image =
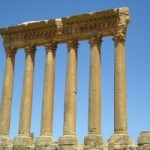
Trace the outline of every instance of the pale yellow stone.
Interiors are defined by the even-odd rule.
[[[7,54],[1,105],[0,106],[0,150],[10,146],[13,150],[24,149],[34,149],[34,146],[36,150],[43,149],[61,149],[68,150],[79,149],[94,150],[99,149],[108,150],[125,149],[127,150],[134,149],[138,146],[133,146],[127,132],[127,111],[126,88],[126,76],[125,53],[125,39],[127,26],[130,21],[129,12],[129,8],[120,8],[111,10],[69,17],[65,17],[61,19],[42,21],[34,21],[7,28],[0,29],[0,33],[3,37],[4,45],[7,49],[13,46],[17,49],[21,48],[25,48],[26,52],[26,59],[22,97],[20,118],[19,135],[14,139],[13,148],[12,143],[8,136],[10,123],[11,108],[13,84],[14,68],[14,59],[15,57],[13,49],[6,50]],[[108,141],[108,143],[103,144],[103,139],[101,133],[101,59],[100,50],[101,38],[107,36],[114,36],[115,48],[115,62],[114,66],[115,70],[114,73],[115,77],[114,82],[115,86],[114,93],[114,103],[115,107],[114,122],[114,133]],[[85,137],[84,146],[79,146],[76,134],[76,104],[77,82],[77,55],[78,41],[90,39],[91,48],[90,61],[90,75],[89,98],[89,111],[88,132],[88,136]],[[64,128],[63,135],[59,140],[56,144],[53,139],[52,134],[54,95],[55,65],[55,57],[56,43],[68,43],[68,58],[65,93]],[[34,62],[35,46],[46,45],[47,54],[46,57],[44,82],[41,129],[40,137],[36,140],[35,146],[33,142],[33,137],[30,132],[32,105],[33,84],[34,68]],[[145,132],[140,134],[138,141],[139,147],[136,149],[143,149],[141,150],[149,149],[149,132]],[[34,45],[29,45],[27,48],[27,43],[34,43]]]
[[[3,86],[2,95],[1,105],[0,112],[0,135],[9,135],[10,123],[11,111],[12,101],[13,87],[14,75],[14,71],[15,57],[16,49],[14,48],[9,48],[11,49],[6,49],[6,61],[5,70]]]
[[[90,77],[89,94],[89,121],[88,126],[89,124],[88,131],[89,129],[89,134],[100,134],[101,126],[101,91],[101,53],[100,49],[101,41],[101,37],[92,37],[90,40],[91,47],[90,54]]]
[[[86,148],[92,149],[92,148],[101,146],[103,143],[103,139],[101,133],[101,48],[100,48],[102,40],[102,37],[97,35],[93,35],[90,39],[89,41],[91,49],[90,50],[90,75],[89,94],[89,111],[88,129],[88,133],[89,135],[84,138],[84,149],[88,149]]]
[[[46,49],[46,54],[45,69],[44,86],[43,93],[42,110],[41,128],[41,132],[39,137],[37,138],[35,142],[36,148],[38,148],[49,145],[50,146],[53,142],[54,144],[54,140],[52,136],[52,132],[53,118],[54,93],[54,89],[55,73],[55,57],[57,45],[57,43],[53,41],[52,41],[45,45]]]
[[[34,73],[34,62],[35,50],[36,50],[34,46],[30,46],[25,48],[26,54],[25,68],[24,75],[23,89],[21,105],[20,121],[19,128],[19,134],[28,135],[30,135],[31,117],[32,107],[32,99],[33,89]]]
[[[65,96],[65,100],[64,117],[64,123],[63,136],[59,138],[59,145],[67,145],[65,144],[77,145],[78,141],[76,135],[76,102],[77,84],[77,53],[78,43],[76,40],[72,39],[68,39],[67,43],[68,45],[68,55],[67,70],[66,79]]]
[[[51,136],[52,132],[53,113],[54,97],[54,90],[55,72],[55,59],[56,43],[51,43],[46,45],[46,54],[45,71],[44,84],[43,95],[42,112],[41,129],[41,135],[47,135]]]
[[[114,131],[117,132],[126,133],[127,131],[127,108],[126,95],[126,73],[125,52],[124,39],[118,39],[120,38],[124,38],[121,36],[119,37],[114,37],[115,47],[115,55],[114,72],[114,107],[114,112],[115,110],[114,117]]]
[[[65,97],[65,104],[64,121],[64,135],[73,134],[77,133],[76,132],[76,102],[77,84],[77,51],[78,45],[77,41],[68,41],[68,56],[67,71],[66,80]]]
[[[120,145],[127,147],[128,144],[129,146],[132,142],[127,132],[127,108],[126,89],[126,68],[125,49],[125,37],[124,28],[122,28],[118,30],[114,36],[113,40],[114,40],[115,49],[115,53],[114,62],[115,60],[114,67],[114,134],[111,136],[109,140],[108,139],[109,146],[113,146],[117,145],[122,146]]]

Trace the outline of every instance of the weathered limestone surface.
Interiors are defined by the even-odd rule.
[[[131,144],[132,143],[130,137],[128,136],[127,129],[127,107],[126,88],[126,66],[125,51],[125,47],[126,33],[128,22],[128,15],[123,13],[123,11],[121,11],[120,14],[124,15],[121,17],[119,17],[119,21],[117,25],[116,30],[113,37],[115,50],[114,51],[114,94],[114,135],[112,135],[108,141],[110,144],[111,145],[116,145],[120,144],[125,146],[125,147]]]
[[[68,59],[67,68],[66,81],[65,96],[64,121],[64,126],[63,135],[59,140],[59,144],[60,146],[67,145],[71,145],[75,146],[79,143],[78,142],[76,135],[76,103],[77,85],[77,64],[78,50],[77,52],[78,45],[78,41],[75,39],[68,39],[67,43],[68,45]]]
[[[22,96],[21,108],[20,115],[19,133],[19,134],[14,140],[14,147],[15,145],[16,149],[20,149],[20,145],[22,149],[22,147],[26,147],[26,145],[32,145],[33,143],[33,139],[30,134],[31,119],[32,105],[32,101],[33,87],[34,69],[34,58],[36,49],[34,45],[31,45],[25,48],[26,56],[25,68],[24,75],[23,91]]]
[[[123,24],[127,25],[128,22],[129,24],[130,18],[129,13],[129,9],[125,7],[126,8],[122,8],[114,9],[86,14],[82,14],[77,16],[66,17],[59,19],[52,20],[40,21],[29,22],[6,28],[4,28],[0,29],[0,33],[2,36],[4,40],[4,47],[9,47],[13,46],[17,48],[25,48],[27,43],[33,43],[37,46],[41,45],[45,45],[46,40],[51,38],[52,39],[58,43],[66,43],[66,39],[71,36],[74,36],[78,41],[83,40],[87,40],[92,35],[90,34],[101,32],[103,37],[108,36],[113,36],[117,29],[118,24]]]
[[[89,96],[89,117],[88,130],[89,134],[86,138],[85,136],[84,142],[85,146],[84,149],[97,147],[103,144],[103,139],[101,135],[100,136],[101,132],[101,55],[100,46],[102,41],[101,38],[102,38],[101,35],[99,36],[96,35],[91,37],[89,42],[90,44],[91,49],[90,60],[90,77]]]
[[[32,96],[33,92],[34,70],[34,60],[35,50],[36,50],[34,45],[32,46],[26,47],[25,51],[26,53],[26,57],[25,68],[24,77],[23,90],[22,99],[21,108],[20,119],[19,134],[23,134],[28,135],[30,134],[31,116],[32,106]]]
[[[10,121],[11,111],[12,99],[13,87],[14,73],[14,69],[15,59],[16,49],[12,47],[13,48],[6,49],[6,59],[5,72],[3,86],[2,97],[0,111],[0,146],[11,146],[12,144],[11,139],[9,137]]]
[[[33,137],[32,137],[29,135],[18,135],[18,136],[14,138],[14,142],[13,145],[15,150],[23,150],[30,149],[34,149],[34,145],[33,141],[34,141]]]
[[[53,115],[54,91],[55,72],[55,58],[56,46],[57,48],[56,42],[52,42],[54,41],[50,42],[52,43],[46,44],[46,55],[45,72],[44,86],[43,95],[43,103],[42,112],[41,129],[41,135],[51,135],[52,133],[52,129]]]
[[[125,37],[124,33],[121,33],[124,31],[120,31],[114,36],[115,48],[115,69],[114,76],[115,74],[114,82],[115,86],[114,93],[114,112],[114,135],[110,137],[111,138],[107,141],[112,145],[113,144],[118,144],[120,141],[120,144],[127,145],[131,144],[131,142],[130,138],[127,133],[127,113],[126,90],[126,75],[125,56]]]
[[[43,21],[36,21],[28,22],[14,26],[0,29],[0,33],[3,38],[4,45],[6,52],[6,63],[3,87],[2,98],[0,106],[0,150],[150,150],[150,131],[141,132],[138,139],[137,143],[134,144],[129,137],[127,129],[127,108],[126,85],[125,45],[127,26],[130,21],[129,10],[128,8],[120,8],[100,12],[96,12],[88,14],[84,14],[76,16],[66,17],[60,19],[56,19]],[[104,36],[113,36],[115,48],[114,53],[115,59],[114,68],[114,134],[110,137],[106,143],[103,140],[101,133],[101,41]],[[77,73],[78,41],[82,40],[89,40],[91,49],[90,54],[90,74],[89,97],[89,111],[88,134],[84,139],[84,145],[78,143],[78,139],[76,135],[76,110],[77,78]],[[68,57],[66,79],[65,98],[64,107],[65,105],[64,116],[64,126],[63,135],[55,142],[52,135],[53,117],[54,93],[55,69],[55,56],[57,44],[67,43],[68,49]],[[46,48],[46,52],[44,84],[42,105],[41,130],[39,137],[36,140],[30,132],[32,105],[33,84],[34,70],[34,62],[36,46],[44,45]],[[19,131],[18,135],[12,141],[9,136],[12,96],[13,86],[15,53],[20,48],[24,48],[26,53],[26,58],[22,99],[21,107]]]
[[[150,131],[145,131],[141,132],[138,138],[138,149],[136,150],[149,150],[150,148]]]
[[[35,144],[37,149],[39,149],[42,147],[47,147],[54,143],[54,140],[52,136],[52,130],[53,118],[53,114],[54,96],[54,90],[55,72],[55,57],[57,45],[58,44],[54,41],[49,41],[46,45],[46,54],[45,71],[44,85],[43,94],[43,98],[42,111],[41,128],[41,134],[36,140]]]
[[[43,146],[42,148],[42,145],[39,149],[39,147],[35,148],[34,146],[26,147],[26,148],[22,146],[21,146],[17,149],[18,148],[14,148],[9,146],[10,147],[5,147],[5,149],[0,148],[0,150],[23,150],[21,149],[26,150],[83,150],[85,149],[84,145],[72,146],[63,146],[63,147],[58,145],[54,143],[55,144],[52,144],[48,146]],[[144,149],[140,149],[136,146],[138,145],[133,144],[128,146],[119,145],[111,146],[113,147],[108,147],[108,143],[106,143],[98,147],[90,148],[91,149],[87,148],[86,150],[150,150],[146,148],[148,148],[145,144]]]

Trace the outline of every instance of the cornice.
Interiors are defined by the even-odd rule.
[[[17,47],[18,48],[23,48],[25,47],[25,43],[30,43],[30,42],[36,45],[36,46],[43,45],[47,39],[51,38],[58,43],[64,43],[66,42],[66,38],[70,35],[74,36],[78,40],[87,40],[93,34],[95,34],[101,32],[103,37],[104,36],[112,36],[116,33],[118,29],[123,28],[127,28],[127,26],[130,21],[129,13],[129,9],[125,7],[121,8],[103,11],[96,12],[68,17],[64,17],[60,19],[56,19],[39,21],[35,21],[23,23],[18,25],[0,29],[0,34],[2,35],[4,43],[4,47],[13,46]]]

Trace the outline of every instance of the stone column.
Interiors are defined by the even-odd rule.
[[[22,96],[21,106],[20,115],[19,133],[19,134],[14,140],[14,144],[15,146],[20,145],[25,145],[23,146],[30,145],[31,145],[33,141],[32,142],[32,138],[30,134],[31,117],[32,107],[32,98],[33,90],[34,72],[34,59],[36,48],[34,45],[32,45],[25,48],[26,56],[25,66],[24,77],[23,87]]]
[[[36,140],[36,146],[49,145],[53,143],[54,143],[54,141],[52,135],[53,116],[53,112],[54,98],[54,90],[55,72],[55,57],[57,45],[57,43],[53,41],[50,43],[46,44],[46,54],[45,71],[44,84],[43,97],[42,112],[41,129],[41,133],[40,137]]]
[[[114,112],[114,132],[117,133],[127,133],[127,118],[126,93],[126,70],[125,53],[125,37],[124,35],[120,35],[116,34],[113,39],[114,41],[115,48],[114,71]]]
[[[126,68],[125,49],[125,31],[123,30],[119,30],[114,36],[113,40],[114,40],[115,51],[114,66],[114,135],[110,138],[109,142],[112,143],[127,144],[131,143],[130,139],[127,133],[127,110],[126,91]]]
[[[88,131],[89,136],[85,137],[84,142],[85,146],[90,146],[90,149],[92,145],[99,146],[103,143],[103,139],[101,133],[101,53],[100,46],[102,41],[101,37],[97,36],[92,36],[89,41],[90,45],[90,73],[89,98],[89,114]],[[95,144],[92,144],[93,143]]]
[[[76,135],[76,102],[77,84],[77,57],[78,41],[77,41],[73,39],[69,39],[67,42],[68,46],[68,57],[67,70],[66,79],[65,96],[64,114],[64,126],[63,135],[59,140],[59,145],[77,145],[78,143],[78,141]]]
[[[16,48],[13,48],[13,47],[9,49],[6,49],[6,61],[5,70],[3,86],[2,95],[1,105],[0,123],[0,148],[3,144],[3,146],[7,146],[7,145],[11,144],[11,140],[9,138],[10,122],[11,114],[12,98],[13,90],[14,72],[15,56],[16,52]]]

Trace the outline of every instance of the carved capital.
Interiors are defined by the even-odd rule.
[[[98,46],[101,45],[102,41],[102,36],[100,35],[94,35],[89,38],[89,42],[91,46],[98,45]]]
[[[6,57],[14,57],[16,53],[17,49],[18,48],[12,47],[6,47],[5,49],[6,55]]]
[[[78,45],[78,40],[77,40],[73,38],[68,38],[66,41],[68,48],[68,49],[73,48],[77,49],[79,44]]]
[[[115,11],[118,11],[119,16],[118,14],[119,19],[118,17],[119,21],[118,19],[119,23],[118,21],[118,26],[122,26],[126,27],[130,21],[130,15],[129,8],[125,7],[124,8],[120,8]]]
[[[117,31],[114,35],[113,39],[116,44],[121,42],[121,43],[125,44],[126,36],[125,30],[122,29],[122,30]]]
[[[30,44],[32,45],[29,45],[24,48],[26,53],[26,55],[35,55],[36,50],[36,46],[34,44]]]
[[[57,42],[55,41],[49,41],[51,42],[47,42],[45,45],[46,51],[46,53],[50,52],[54,52],[54,54],[57,48]]]

